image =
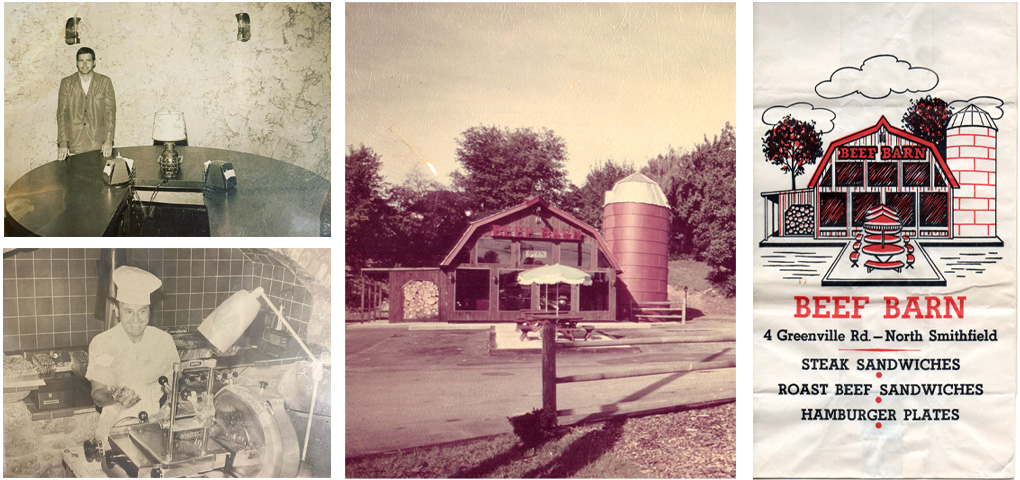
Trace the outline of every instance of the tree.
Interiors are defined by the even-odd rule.
[[[466,212],[470,208],[463,195],[444,187],[433,179],[420,175],[413,176],[400,185],[390,189],[390,202],[395,210],[393,226],[395,232],[393,261],[395,266],[412,267],[434,267],[440,263],[466,229],[470,219]]]
[[[790,173],[791,177],[791,188],[796,189],[796,177],[804,173],[804,165],[814,163],[823,154],[822,149],[821,132],[816,130],[814,120],[809,123],[795,119],[788,115],[767,132],[763,140],[763,152],[769,162],[780,167],[782,171]]]
[[[904,127],[913,134],[930,142],[943,150],[947,125],[952,112],[948,104],[939,98],[928,95],[921,99],[911,100],[911,105],[903,115],[902,120]]]
[[[591,166],[590,170],[582,187],[574,189],[567,194],[565,200],[565,207],[579,219],[600,230],[602,225],[603,207],[606,192],[612,189],[616,182],[634,173],[635,169],[633,165],[622,162],[617,163],[610,159],[604,163],[599,162]]]
[[[650,160],[643,173],[656,181],[662,187],[671,208],[670,241],[669,249],[671,258],[690,258],[705,262],[712,269],[708,279],[723,295],[732,296],[735,292],[735,209],[735,131],[728,122],[722,131],[711,141],[706,137],[703,144],[696,145],[692,152],[682,153],[672,149],[666,154]]]
[[[352,273],[356,273],[366,266],[383,262],[388,255],[387,247],[389,208],[383,196],[385,185],[379,172],[381,165],[381,158],[369,148],[362,145],[357,149],[350,144],[345,159],[345,233],[346,266]]]
[[[554,204],[559,204],[569,185],[563,166],[567,156],[564,140],[548,129],[536,132],[529,128],[515,129],[479,126],[467,129],[458,140],[457,158],[466,172],[455,171],[451,176],[455,186],[464,190],[470,199],[474,210],[481,213],[494,212],[517,204],[532,196],[539,195]]]

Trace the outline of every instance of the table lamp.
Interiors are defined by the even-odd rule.
[[[183,141],[187,139],[184,113],[174,111],[156,112],[154,119],[152,138],[156,141],[164,142],[164,150],[159,159],[160,173],[167,178],[175,176],[180,172],[181,162],[181,157],[175,149],[175,142]]]
[[[256,318],[261,306],[259,298],[263,299],[276,315],[281,324],[285,327],[312,361],[312,378],[314,382],[308,420],[301,457],[304,461],[306,454],[319,384],[323,377],[323,362],[314,356],[285,318],[283,314],[271,301],[262,288],[259,287],[250,292],[243,289],[236,292],[219,305],[198,327],[198,331],[218,350],[225,351],[231,347]]]

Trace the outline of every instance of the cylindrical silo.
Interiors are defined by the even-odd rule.
[[[603,225],[603,236],[610,250],[618,261],[623,271],[617,278],[617,302],[619,315],[623,318],[630,317],[631,300],[638,302],[663,302],[668,300],[668,253],[670,210],[666,197],[658,184],[639,172],[618,181],[611,190],[605,193]]]

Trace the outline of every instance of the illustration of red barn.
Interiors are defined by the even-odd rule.
[[[794,240],[798,237],[816,240],[845,240],[854,237],[863,230],[867,212],[874,207],[884,205],[893,209],[901,220],[904,233],[920,240],[975,240],[979,243],[1002,244],[996,235],[996,126],[988,114],[972,104],[951,116],[948,124],[945,156],[930,142],[891,125],[884,116],[873,126],[832,141],[805,189],[761,193],[765,200],[765,245],[772,239]]]

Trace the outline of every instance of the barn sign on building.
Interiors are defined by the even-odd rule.
[[[765,245],[772,239],[783,239],[846,240],[854,237],[863,230],[868,211],[881,205],[891,208],[899,217],[904,233],[920,240],[974,241],[983,244],[1001,244],[996,231],[996,126],[988,113],[973,105],[968,106],[950,117],[947,128],[945,155],[934,144],[893,126],[882,116],[875,125],[836,140],[830,144],[806,188],[762,193],[765,200]]]

